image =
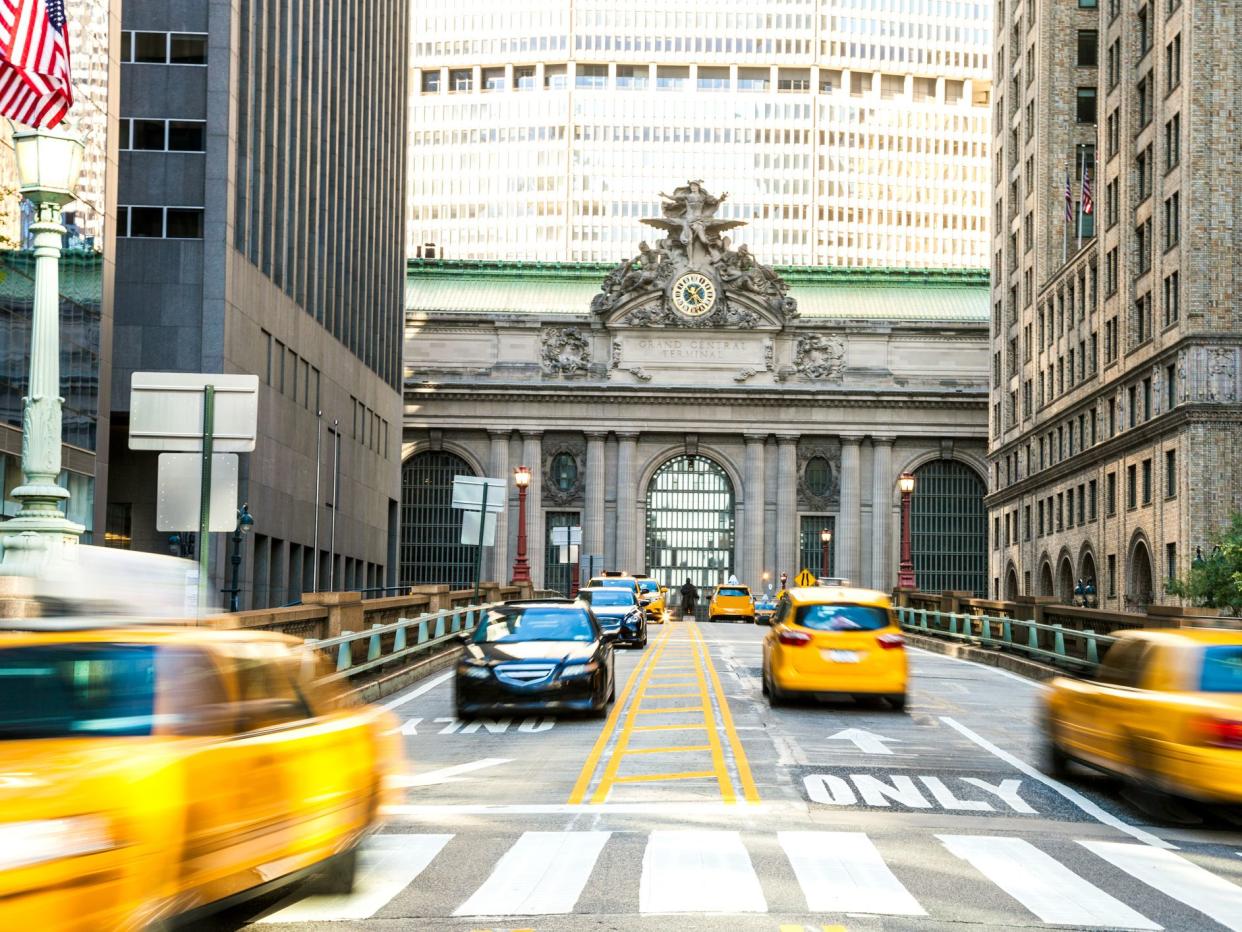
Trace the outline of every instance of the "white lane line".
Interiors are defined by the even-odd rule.
[[[1130,824],[1110,813],[1074,789],[1044,774],[1028,763],[1001,749],[951,717],[941,716],[941,720],[979,746],[1029,777],[1043,784],[1056,792],[1096,820],[1133,837],[1137,840],[1153,847],[1176,850],[1176,846],[1144,830]]]
[[[424,870],[454,836],[450,834],[385,834],[371,836],[361,849],[358,875],[353,893],[344,895],[311,895],[257,921],[264,923],[318,922],[368,919],[386,905]]]
[[[750,803],[740,802],[729,804],[714,802],[669,802],[653,801],[628,803],[574,804],[549,804],[529,803],[507,804],[399,804],[382,807],[385,817],[417,820],[441,818],[456,819],[462,816],[510,816],[604,814],[637,814],[658,817],[663,816],[677,819],[689,815],[716,815],[747,816],[778,813],[805,814],[808,809],[806,802],[790,800],[779,802]]]
[[[907,643],[906,647],[907,651],[911,651],[931,657],[939,658],[969,665],[975,668],[1019,682],[1031,688],[1042,691],[1048,688],[1045,684],[999,668],[955,656],[939,653],[922,648],[916,647]],[[917,630],[910,633],[918,634]]]
[[[581,832],[526,832],[502,857],[487,880],[473,895],[454,912],[454,916],[478,916],[564,914],[572,912],[611,833],[607,831],[585,831]]]
[[[737,831],[658,830],[650,833],[643,860],[639,894],[640,913],[680,913],[693,912],[722,913],[767,912],[767,904],[748,854]]]
[[[1141,845],[1126,843],[1079,840],[1079,844],[1144,883],[1204,914],[1231,930],[1242,930],[1242,888],[1177,854]]]
[[[777,837],[789,860],[807,901],[808,910],[814,912],[855,912],[888,915],[923,916],[927,913],[890,870],[872,841],[864,833],[805,831],[781,831]]]
[[[486,758],[480,760],[447,767],[410,776],[398,776],[389,778],[388,784],[397,788],[403,788],[434,785],[451,782],[457,782],[464,774],[508,763],[512,759]]]
[[[423,695],[453,677],[455,671],[451,670],[447,672],[423,682],[409,691],[398,696],[382,704],[382,708],[389,710],[397,708]]]
[[[1065,924],[1095,929],[1117,927],[1131,929],[1158,930],[1162,928],[1087,881],[1027,841],[1016,837],[985,836],[937,835],[947,849],[976,868],[982,876],[996,885],[1045,923]]]

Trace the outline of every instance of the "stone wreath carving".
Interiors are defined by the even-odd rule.
[[[591,360],[591,352],[589,340],[575,327],[547,329],[542,332],[541,367],[546,374],[570,375],[588,370]]]
[[[542,494],[544,502],[558,507],[581,504],[583,496],[583,483],[585,475],[585,444],[582,438],[576,436],[554,437],[544,437],[542,464]],[[567,455],[573,459],[576,480],[570,488],[564,489],[558,484],[554,469],[557,460],[562,454]]]
[[[841,378],[844,370],[844,343],[839,337],[826,337],[820,334],[810,334],[799,337],[795,346],[794,369],[797,374],[813,381],[821,381]]]
[[[797,484],[798,504],[800,508],[818,511],[830,510],[838,504],[840,488],[840,448],[821,443],[812,444],[799,444],[797,458]],[[807,468],[811,461],[818,458],[826,460],[829,466],[829,482],[827,492],[823,495],[812,489],[807,481]]]

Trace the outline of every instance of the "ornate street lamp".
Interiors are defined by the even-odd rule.
[[[35,275],[28,388],[23,400],[22,483],[10,496],[22,505],[16,517],[4,525],[2,575],[35,576],[57,549],[77,545],[84,528],[66,519],[60,506],[69,499],[69,491],[57,484],[61,468],[62,421],[59,358],[59,263],[62,239],[66,231],[60,221],[62,207],[74,199],[84,148],[81,138],[63,130],[19,130],[12,135],[21,192],[35,205],[36,221],[30,226],[34,241]]]
[[[239,576],[241,559],[241,548],[244,537],[252,528],[255,522],[253,517],[248,510],[248,503],[244,503],[238,511],[238,523],[233,535],[233,552],[231,557],[232,571],[231,586],[229,590],[230,596],[230,612],[240,612],[240,593]]]
[[[898,582],[898,588],[914,590],[917,586],[912,559],[911,532],[911,499],[915,484],[915,476],[911,473],[902,473],[898,479],[898,488],[901,494],[901,549]]]
[[[529,566],[527,556],[527,537],[526,508],[527,492],[532,477],[530,468],[522,464],[514,470],[514,482],[519,492],[517,548],[512,577],[512,583],[530,583],[530,578]]]
[[[820,535],[821,541],[821,575],[824,577],[829,577],[831,568],[830,561],[830,551],[832,536],[832,531],[827,528],[823,528]]]

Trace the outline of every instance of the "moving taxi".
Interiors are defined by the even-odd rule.
[[[636,601],[641,601],[642,593],[638,579],[628,573],[613,571],[606,571],[602,575],[592,577],[582,589],[590,588],[613,587],[625,589],[632,591]]]
[[[781,599],[763,643],[762,688],[773,704],[798,695],[843,695],[858,698],[883,698],[897,711],[906,708],[908,663],[904,647],[905,643],[887,594],[868,589],[814,587],[789,589]]]
[[[377,822],[387,780],[400,766],[399,740],[390,713],[357,704],[321,683],[325,668],[294,639],[275,634],[153,626],[78,630],[0,632],[0,928],[51,930],[139,929],[186,914],[200,914],[284,882],[318,874],[318,889],[342,894],[352,890],[358,844]]]
[[[659,624],[664,622],[666,613],[666,597],[667,588],[660,586],[656,580],[649,576],[635,576],[640,590],[639,600],[646,614],[649,623]]]
[[[1242,802],[1242,632],[1216,629],[1169,629],[1119,632],[1092,679],[1054,678],[1045,697],[1044,733],[1047,768],[1054,774],[1063,773],[1070,760],[1121,776],[1149,789],[1210,802]]]
[[[708,606],[708,621],[719,621],[753,622],[755,618],[755,605],[750,590],[747,586],[735,584],[723,584],[715,589]]]

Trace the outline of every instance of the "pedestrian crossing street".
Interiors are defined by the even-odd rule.
[[[950,904],[989,903],[991,922],[1061,925],[1085,928],[1160,929],[1211,928],[1211,919],[1225,928],[1242,931],[1242,888],[1181,853],[1137,843],[1086,839],[1036,842],[1008,835],[937,834],[916,840],[888,835],[877,840],[862,832],[796,830],[771,833],[681,829],[646,831],[529,831],[501,838],[448,834],[381,834],[370,839],[364,849],[356,892],[346,896],[304,896],[261,919],[265,923],[293,923],[407,915],[402,900],[422,886],[436,888],[434,908],[424,894],[418,914],[477,918],[617,913],[619,900],[640,914],[741,914],[790,913],[863,915],[947,919]],[[1149,918],[1149,913],[1165,916],[1166,927]]]

